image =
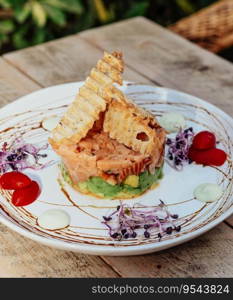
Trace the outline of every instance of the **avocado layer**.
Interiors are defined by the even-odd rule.
[[[97,197],[114,199],[115,198],[131,198],[139,195],[143,193],[151,187],[156,182],[163,177],[162,166],[160,168],[156,168],[154,174],[149,173],[149,171],[142,172],[139,176],[139,184],[136,188],[129,185],[123,183],[115,185],[112,185],[103,180],[101,177],[92,177],[87,180],[88,181],[80,182],[77,184],[73,184],[68,172],[62,164],[61,169],[62,176],[66,182],[76,188],[83,193],[90,193],[96,195]]]

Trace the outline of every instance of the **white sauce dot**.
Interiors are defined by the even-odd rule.
[[[70,217],[65,211],[56,209],[51,209],[46,211],[39,216],[37,220],[38,224],[43,228],[51,230],[61,229],[66,227],[69,226],[70,222]]]
[[[45,118],[42,122],[42,125],[45,130],[50,131],[51,131],[56,127],[60,120],[60,118],[56,117],[51,117],[46,119]]]
[[[185,126],[185,119],[183,115],[175,112],[168,112],[170,113],[165,113],[159,120],[160,125],[167,131],[170,133],[171,132],[175,132],[179,131],[180,128],[184,128]]]
[[[223,192],[220,186],[216,184],[208,183],[203,183],[205,184],[201,184],[195,188],[194,193],[194,197],[198,200],[202,202],[213,202],[217,200],[222,196]]]

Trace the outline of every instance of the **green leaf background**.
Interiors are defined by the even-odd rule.
[[[173,23],[181,18],[191,14],[203,7],[207,6],[216,1],[212,0],[133,0],[37,0],[0,0],[0,54],[9,51],[34,45],[81,31],[86,29],[137,16],[145,16],[165,26]]]

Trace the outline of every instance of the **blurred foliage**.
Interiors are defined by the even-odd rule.
[[[165,26],[175,22],[179,19],[193,13],[203,7],[207,6],[216,1],[212,0],[133,0],[38,0],[0,0],[0,53],[15,49],[19,49],[71,34],[93,27],[136,16],[145,16]]]

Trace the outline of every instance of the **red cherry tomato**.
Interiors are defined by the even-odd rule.
[[[14,172],[10,172],[3,174],[0,178],[0,186],[2,189],[13,190],[24,188],[30,185],[31,183],[32,182],[30,178],[24,174],[19,172],[13,171]]]
[[[208,131],[203,131],[201,132],[200,132],[196,135],[195,136],[192,143],[193,148],[200,150],[205,150],[213,148],[216,146],[216,139],[214,134]]]
[[[40,194],[41,191],[39,186],[37,182],[33,181],[32,181],[30,185],[24,188],[20,189],[14,191],[12,197],[12,204],[16,206],[25,206],[30,204],[36,200]]]
[[[191,160],[197,162],[195,163],[209,166],[220,166],[224,164],[227,158],[227,156],[225,152],[223,150],[215,148],[207,150],[202,150],[202,151],[194,149],[192,146],[189,150],[189,154],[188,155]]]

